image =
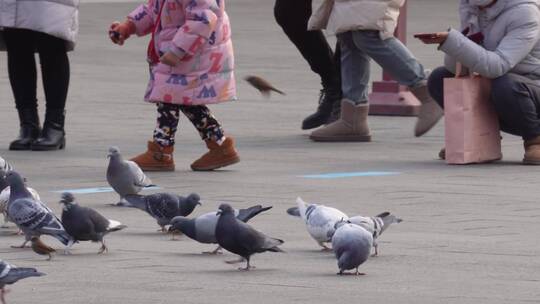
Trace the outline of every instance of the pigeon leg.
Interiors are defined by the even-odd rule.
[[[103,254],[104,252],[108,252],[108,249],[106,245],[105,244],[104,240],[101,241],[102,245],[99,251],[98,250],[98,254]]]
[[[11,248],[27,248],[26,245],[26,244],[30,241],[26,240],[19,246],[16,246],[12,245]]]
[[[357,266],[355,273],[356,276],[365,275],[365,273],[361,273],[358,271],[358,267]]]
[[[240,258],[236,260],[226,261],[224,261],[228,264],[235,264],[243,262],[245,259],[242,257],[240,257]]]
[[[332,251],[332,248],[327,247],[324,243],[320,242],[317,243],[322,247],[321,251]]]
[[[70,249],[71,251],[71,248],[75,242],[73,239],[71,239],[66,246],[64,250],[64,255],[69,255],[71,254]]]
[[[214,250],[209,252],[210,251],[201,252],[204,254],[208,254],[213,255],[222,254],[221,250],[222,248],[223,247],[219,246]]]
[[[372,257],[374,257],[378,256],[378,244],[374,243],[373,245],[374,249],[374,254],[372,254]]]
[[[48,254],[48,258],[47,261],[53,260],[52,259],[53,255],[49,252]]]
[[[2,304],[6,304],[5,298],[4,296],[6,292],[7,294],[8,290],[7,290],[3,287],[0,290],[0,300]]]
[[[251,269],[255,269],[255,266],[250,266],[250,259],[248,259],[250,258],[246,259],[247,263],[245,268],[238,268],[239,270],[244,271],[249,271]]]

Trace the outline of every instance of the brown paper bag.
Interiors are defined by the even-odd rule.
[[[445,134],[446,162],[450,164],[463,164],[488,162],[501,159],[502,155],[498,117],[490,101],[490,95],[491,81],[478,75],[472,75],[465,77],[448,78],[444,79]],[[459,63],[455,71],[462,70]],[[456,76],[461,73],[456,72]]]

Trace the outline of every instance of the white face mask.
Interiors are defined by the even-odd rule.
[[[490,4],[495,1],[491,0],[469,0],[469,3],[470,5],[482,7],[490,5]]]

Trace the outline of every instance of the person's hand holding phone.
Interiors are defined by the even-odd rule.
[[[428,44],[441,44],[445,42],[448,36],[448,32],[437,32],[435,33],[423,33],[415,34],[414,37],[421,40],[423,43]]]

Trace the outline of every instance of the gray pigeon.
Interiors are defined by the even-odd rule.
[[[109,152],[108,157],[110,158],[106,174],[108,183],[120,196],[120,201],[115,205],[120,206],[128,206],[129,204],[125,202],[124,197],[128,195],[138,194],[143,188],[154,186],[151,180],[147,177],[139,166],[134,161],[124,160],[118,148],[113,146],[109,148]]]
[[[217,242],[215,234],[217,223],[219,218],[216,212],[209,212],[195,218],[191,219],[181,216],[174,217],[171,221],[170,224],[169,232],[181,232],[190,238],[201,243],[210,244],[216,244]],[[257,215],[272,208],[272,206],[263,208],[261,205],[257,205],[244,209],[235,209],[234,214],[237,219],[245,223]],[[218,254],[221,248],[219,245],[213,252],[205,252],[203,253]]]
[[[32,236],[39,236],[43,234],[50,235],[66,245],[73,239],[66,232],[60,221],[50,209],[44,207],[44,204],[34,199],[29,191],[25,187],[22,177],[15,171],[11,171],[7,176],[11,191],[7,209],[8,216],[22,231],[25,235],[25,240],[20,247],[24,247],[31,239]]]
[[[373,217],[356,216],[349,218],[348,222],[354,224],[358,225],[362,227],[368,231],[373,234],[373,245],[375,252],[372,256],[377,256],[379,252],[378,247],[377,239],[390,225],[394,223],[398,223],[402,222],[402,219],[396,217],[389,212],[385,212]]]
[[[199,194],[193,193],[185,197],[169,193],[154,193],[156,194],[144,195],[126,195],[125,198],[131,208],[133,207],[144,211],[157,220],[158,225],[161,227],[161,231],[166,232],[165,226],[170,224],[170,221],[177,216],[186,216],[192,213],[196,206],[201,204]]]
[[[271,238],[256,230],[247,224],[237,219],[233,208],[227,204],[220,204],[218,212],[219,218],[216,227],[215,234],[218,244],[225,249],[240,256],[248,262],[245,268],[240,268],[240,270],[249,270],[254,267],[250,266],[250,258],[253,254],[267,251],[278,252],[285,252],[278,247],[285,242],[279,239]]]
[[[35,268],[31,268],[17,267],[4,261],[0,259],[0,301],[4,304],[6,303],[4,295],[5,295],[6,291],[4,287],[7,285],[13,284],[22,279],[30,277],[37,277],[45,275],[44,273],[38,272]]]
[[[107,219],[95,210],[87,207],[82,207],[76,203],[73,194],[69,193],[63,193],[59,203],[64,204],[61,218],[66,232],[73,237],[73,241],[67,245],[65,252],[68,253],[72,245],[77,241],[85,241],[100,242],[102,245],[98,253],[99,254],[109,250],[105,244],[104,238],[108,233],[121,230],[127,227],[119,222],[114,220]]]
[[[324,250],[332,250],[323,243],[331,242],[332,236],[335,230],[335,224],[340,221],[349,219],[347,215],[339,210],[331,207],[323,206],[325,205],[309,204],[305,203],[299,196],[297,199],[297,207],[291,208],[287,210],[287,213],[294,216],[300,216],[304,221],[309,234]]]
[[[358,267],[368,259],[370,254],[373,242],[373,238],[372,234],[360,226],[344,222],[338,222],[336,225],[336,230],[332,239],[332,247],[338,262],[339,271],[338,275],[342,275],[347,270],[356,269],[355,273],[356,275],[363,274],[358,272]]]

